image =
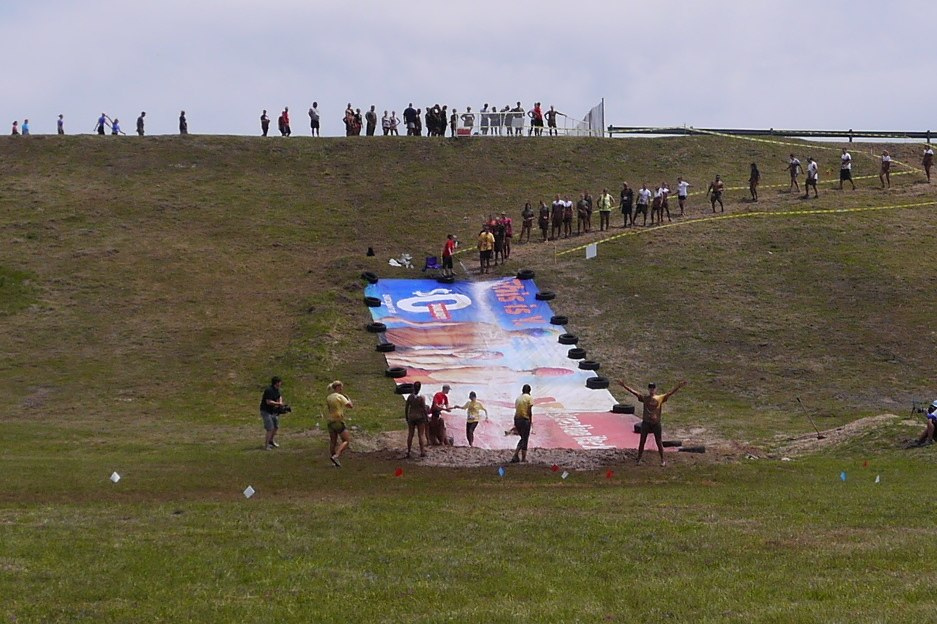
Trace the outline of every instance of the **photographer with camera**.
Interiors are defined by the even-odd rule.
[[[285,404],[280,391],[282,380],[280,377],[274,376],[271,380],[271,385],[264,391],[260,405],[260,413],[266,433],[265,445],[264,446],[265,450],[270,450],[280,448],[274,439],[278,431],[279,425],[279,415],[291,412],[291,408]]]
[[[330,437],[330,459],[336,467],[341,467],[340,458],[342,454],[348,447],[350,443],[350,435],[344,422],[344,410],[353,408],[353,403],[343,393],[343,382],[336,380],[329,384],[328,388],[331,392],[326,399],[328,411],[328,430]],[[343,441],[338,443],[339,438]]]

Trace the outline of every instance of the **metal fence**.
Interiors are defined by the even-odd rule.
[[[845,138],[851,143],[855,139],[867,138],[880,139],[923,140],[930,144],[934,133],[930,131],[857,131],[852,129],[846,130],[805,130],[771,129],[764,130],[758,129],[741,129],[678,127],[642,127],[608,126],[606,131],[610,137],[617,135],[693,135],[720,134],[744,136],[803,138]]]

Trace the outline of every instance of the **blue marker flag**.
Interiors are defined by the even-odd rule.
[[[845,482],[847,478],[847,475],[845,471],[842,471],[840,474],[840,479]]]
[[[500,477],[504,477],[505,473],[505,471],[504,467],[499,467],[498,472],[498,473]]]

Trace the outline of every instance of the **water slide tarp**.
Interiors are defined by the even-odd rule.
[[[388,366],[406,368],[406,377],[395,379],[399,383],[421,381],[428,404],[443,384],[450,384],[449,405],[463,405],[473,390],[488,410],[489,420],[482,420],[475,432],[475,446],[490,449],[512,449],[518,438],[504,434],[513,424],[514,402],[524,384],[531,385],[534,404],[534,422],[531,447],[577,449],[637,448],[638,436],[632,432],[636,416],[610,412],[616,401],[608,390],[588,389],[585,381],[597,373],[578,369],[578,361],[568,358],[570,346],[557,343],[565,328],[549,324],[553,313],[548,302],[535,299],[538,291],[534,281],[504,278],[490,281],[441,284],[435,280],[384,279],[366,287],[365,295],[378,298],[382,305],[370,308],[374,320],[388,326],[380,340],[393,343],[397,350],[386,353]],[[443,415],[456,445],[468,445],[465,436],[465,410],[454,410]]]

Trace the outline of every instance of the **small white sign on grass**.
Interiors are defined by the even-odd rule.
[[[244,494],[245,498],[249,499],[255,494],[255,490],[249,484],[246,489],[243,492],[243,496]]]
[[[110,477],[111,481],[116,484],[121,478],[119,474],[115,471],[115,473],[114,471]]]
[[[586,259],[594,259],[597,255],[597,244],[593,243],[586,246]]]

